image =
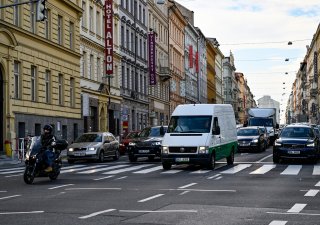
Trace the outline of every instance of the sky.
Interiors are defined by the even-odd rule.
[[[225,56],[229,56],[231,51],[235,59],[236,72],[242,72],[246,78],[255,101],[267,94],[280,103],[280,122],[284,121],[285,110],[295,77],[300,65],[306,54],[307,50],[306,46],[310,44],[320,22],[320,4],[319,0],[175,0],[194,12],[195,26],[200,28],[206,37],[212,37],[217,39],[220,45],[219,48]],[[287,45],[290,40],[293,45]],[[289,62],[284,60],[289,58]]]

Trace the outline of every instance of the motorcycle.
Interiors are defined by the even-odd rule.
[[[44,153],[43,148],[41,144],[41,136],[36,136],[29,139],[27,146],[25,165],[25,169],[23,177],[26,184],[32,184],[35,177],[48,177],[52,180],[56,180],[60,172],[62,165],[62,161],[60,155],[61,151],[67,148],[68,142],[64,140],[58,140],[54,141],[52,147],[52,151],[54,155],[53,159],[54,158],[51,172],[46,172],[45,170],[47,166],[44,159]]]

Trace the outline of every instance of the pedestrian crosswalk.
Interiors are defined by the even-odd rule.
[[[219,164],[215,170],[209,170],[199,167],[192,167],[185,165],[173,166],[171,170],[163,170],[162,165],[158,163],[140,164],[132,164],[123,162],[125,163],[111,164],[98,164],[92,165],[81,164],[68,166],[64,166],[61,171],[61,174],[70,174],[70,173],[82,175],[96,174],[103,175],[115,175],[129,173],[138,175],[139,174],[148,174],[157,173],[165,175],[183,173],[187,173],[195,175],[202,175],[211,174],[207,176],[211,177],[213,172],[226,175],[230,175],[244,173],[251,175],[265,175],[269,173],[277,174],[280,176],[293,176],[302,174],[307,175],[320,176],[320,165],[294,165],[272,164],[241,163],[236,163],[231,166],[224,164]],[[22,174],[24,170],[23,166],[14,168],[0,169],[0,176],[8,176],[16,174]]]

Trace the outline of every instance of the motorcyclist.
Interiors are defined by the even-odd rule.
[[[47,167],[45,170],[45,172],[51,172],[52,170],[52,166],[54,159],[53,147],[55,143],[56,139],[54,135],[52,134],[53,130],[53,127],[50,125],[45,125],[43,128],[43,134],[41,134],[41,142],[42,148],[44,152],[44,159],[47,165]]]

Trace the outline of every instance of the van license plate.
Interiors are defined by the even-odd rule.
[[[287,154],[300,154],[300,151],[291,150],[287,152],[289,153]]]
[[[189,158],[176,158],[175,161],[178,162],[189,162]]]
[[[139,150],[139,153],[149,153],[151,151],[147,150]]]

